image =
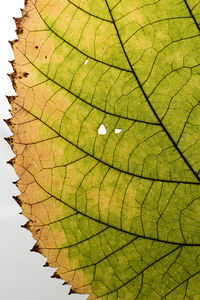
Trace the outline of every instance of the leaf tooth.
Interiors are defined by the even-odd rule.
[[[42,266],[45,267],[49,267],[49,263],[47,262]]]
[[[20,226],[23,228],[29,230],[30,226],[29,227],[30,221],[27,222],[23,225]]]
[[[75,290],[71,287],[69,291],[69,295],[74,294],[76,294]]]
[[[12,118],[8,118],[10,119],[3,119],[3,120],[8,126],[13,124],[12,123],[12,121],[11,123]]]
[[[13,199],[17,202],[20,207],[22,207],[22,202],[19,197],[20,196],[13,196]]]
[[[11,137],[4,137],[4,140],[8,143],[12,150],[13,150],[14,146],[13,140],[13,136],[9,136]],[[11,161],[10,159],[7,163],[11,164],[10,161]],[[10,126],[9,127],[10,129]]]
[[[4,137],[4,140],[10,144],[11,143],[13,143],[13,136],[9,136],[11,137]]]
[[[13,17],[14,20],[16,25],[16,31],[17,35],[23,34],[23,28],[22,24],[23,20],[24,19],[20,18]]]
[[[13,48],[14,44],[18,42],[18,39],[14,39],[16,40],[9,41],[10,44],[13,50]]]
[[[8,118],[10,119],[3,119],[3,120],[7,125],[12,132],[14,125],[13,127],[12,118]],[[11,147],[14,145],[10,145]]]
[[[11,182],[16,185],[18,184],[19,180],[15,181]]]
[[[10,60],[8,62],[12,65],[13,69],[15,66],[15,60]]]
[[[39,245],[38,247],[37,242],[30,251],[33,252],[35,252],[40,253],[39,249]]]
[[[15,79],[16,81],[17,72],[14,70],[15,71],[9,74],[7,74],[9,77],[12,83],[13,88],[16,90],[16,84]]]
[[[56,272],[54,272],[54,274],[50,277],[53,278],[61,279],[60,275]]]
[[[15,158],[16,157],[12,158],[8,161],[7,160],[7,164],[9,164],[13,166],[15,162]]]
[[[14,100],[15,102],[16,96],[6,96],[8,100],[8,102],[11,104]]]

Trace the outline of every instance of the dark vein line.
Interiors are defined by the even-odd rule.
[[[44,81],[46,82],[48,80],[52,82],[75,97],[76,98],[90,106],[104,113],[115,117],[124,119],[129,121],[133,121],[135,122],[147,124],[151,125],[160,126],[160,124],[158,123],[146,121],[135,119],[123,116],[118,115],[110,112],[108,112],[96,106],[91,103],[88,102],[79,96],[77,95],[69,89],[68,89],[60,84],[43,72],[24,54],[22,52],[19,48],[17,48],[24,56],[33,67],[40,73],[48,79]]]
[[[52,137],[42,140],[34,142],[27,143],[15,141],[15,144],[24,145],[25,146],[29,145],[33,145],[41,143],[50,141],[57,138],[61,138],[59,136],[56,136]],[[24,123],[20,123],[20,125],[24,125]],[[33,121],[35,121],[34,119]],[[19,125],[18,123],[17,125]]]
[[[128,175],[142,179],[159,182],[171,183],[186,184],[196,185],[200,185],[200,183],[198,182],[181,181],[175,180],[159,179],[146,177],[141,175],[134,174],[124,170],[122,170],[103,161],[95,157],[94,156],[83,149],[80,148],[80,147],[69,140],[61,134],[51,127],[46,123],[40,119],[35,115],[29,111],[24,108],[24,107],[13,101],[13,102],[21,108],[25,110],[25,111],[33,116],[38,120],[45,125],[51,130],[55,132],[59,137],[63,139],[67,142],[75,147],[79,150],[92,158],[97,161],[107,166],[108,167],[113,169],[117,171],[125,174]]]
[[[132,73],[132,72],[133,71],[129,70],[116,66],[112,65],[103,61],[101,61],[91,56],[90,56],[79,49],[66,40],[53,30],[43,18],[38,10],[36,6],[35,7],[41,19],[50,31],[54,34],[60,39],[66,43],[79,52],[88,58],[89,58],[95,61],[103,64],[116,69],[127,72]]]
[[[181,132],[177,141],[177,144],[179,144],[180,140],[181,140],[183,135],[184,135],[185,128],[186,128],[189,122],[189,120],[191,116],[191,113],[192,115],[194,109],[200,105],[200,100],[197,104],[192,107],[188,115],[183,127]]]
[[[77,212],[73,213],[75,214],[69,215],[58,220],[47,223],[41,225],[41,224],[35,225],[31,225],[29,226],[35,228],[39,227],[48,226],[55,224],[59,222],[61,222],[70,218],[73,217],[79,213]],[[35,203],[37,204],[40,202]],[[43,200],[42,202],[44,202]]]
[[[145,268],[135,276],[130,279],[125,283],[117,288],[113,290],[112,291],[102,295],[100,296],[102,297],[106,296],[115,292],[122,288],[128,284],[139,276],[143,274],[146,270],[150,268],[163,259],[170,255],[181,247],[182,246],[179,246],[177,247],[164,255],[158,259],[156,260]],[[95,297],[94,299],[96,299]]]
[[[72,0],[68,0],[69,4],[70,3],[77,8],[87,14],[93,17],[100,19],[100,20],[105,21],[111,23],[112,23],[112,21],[98,16],[91,13],[85,10],[71,1]]]
[[[200,244],[183,243],[179,242],[175,242],[158,239],[150,237],[144,236],[130,232],[126,230],[104,222],[102,220],[93,218],[93,217],[86,214],[73,207],[59,198],[52,194],[48,191],[38,182],[33,174],[27,169],[24,166],[20,165],[24,170],[24,172],[28,172],[34,179],[35,183],[44,191],[51,197],[70,208],[81,215],[91,220],[104,225],[113,229],[124,233],[133,236],[140,238],[147,239],[145,240],[150,240],[154,242],[158,242],[172,245],[190,247],[200,247]]]
[[[140,296],[142,289],[143,285],[144,281],[143,283],[144,279],[144,276],[143,271],[141,275],[142,279],[141,277],[140,287],[138,292],[135,298],[135,300],[138,299],[139,295]]]
[[[60,247],[61,248],[56,247],[52,248],[54,247],[48,247],[50,248],[45,247],[45,248],[40,247],[40,249],[45,249],[49,250],[60,249],[58,250],[66,249],[76,246],[89,240],[94,238],[95,237],[99,235],[108,229],[109,229],[109,225],[107,225],[107,227],[98,232],[91,236],[86,238],[86,239],[80,241],[76,243],[66,246]]]
[[[125,49],[123,44],[117,27],[110,8],[108,4],[107,0],[105,0],[107,6],[111,16],[113,23],[114,26],[119,40],[125,56],[129,65],[136,80],[146,100],[155,116],[159,123],[162,128],[179,154],[188,167],[199,182],[200,182],[200,178],[193,168],[189,163],[186,158],[181,151],[166,128],[162,122],[160,118],[156,112],[147,95],[138,77],[133,68]],[[184,0],[185,2],[186,4],[186,1]]]
[[[121,250],[122,250],[127,247],[131,244],[136,240],[139,238],[137,237],[135,237],[130,240],[130,241],[119,248],[115,250],[109,254],[103,257],[103,258],[96,262],[89,265],[84,266],[74,269],[70,270],[70,272],[73,271],[79,270],[81,269],[88,268],[92,266],[95,266],[103,261],[109,257],[110,257]]]
[[[175,290],[180,286],[186,282],[200,273],[200,271],[199,271],[195,273],[186,279],[178,285],[175,287],[163,297],[160,299],[164,299]]]
[[[172,20],[172,21],[174,20],[178,20],[178,21],[182,19],[191,19],[191,17],[189,16],[185,16],[187,17],[174,17],[162,19],[154,21],[155,22],[148,23],[144,25],[139,28],[125,40],[124,45],[135,35],[140,31],[149,26],[150,26],[154,27],[151,25],[158,23],[168,21],[168,22]]]
[[[200,27],[196,19],[195,18],[195,17],[187,2],[188,1],[184,0],[184,2],[191,16],[194,21],[194,23],[195,23],[197,28],[199,31],[200,33]]]
[[[200,3],[198,0],[197,3],[192,7],[191,11],[193,11]]]
[[[86,155],[83,156],[73,161],[63,165],[56,165],[53,167],[44,167],[43,170],[50,170],[54,169],[59,168],[67,167],[74,164],[79,161],[80,161],[88,156]]]

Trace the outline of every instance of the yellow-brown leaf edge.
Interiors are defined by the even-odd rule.
[[[13,64],[14,71],[10,76],[18,96],[9,98],[12,108],[12,120],[7,122],[14,134],[8,141],[17,157],[11,161],[20,179],[17,184],[22,194],[15,199],[22,207],[23,214],[30,220],[24,227],[30,230],[37,242],[32,251],[39,252],[48,258],[47,265],[58,268],[53,277],[64,279],[72,288],[72,292],[90,294],[89,299],[113,300],[146,299],[194,299],[200,295],[199,281],[200,277],[200,241],[199,218],[200,207],[199,150],[200,145],[199,96],[199,5],[197,1],[164,0],[160,1],[146,0],[127,1],[97,0],[26,0],[21,19],[15,19],[19,40],[11,42],[15,57]],[[106,129],[106,135],[98,135],[98,129],[102,123]],[[120,129],[120,133],[115,133],[115,129]]]
[[[13,68],[13,73],[8,74],[11,80],[13,87],[19,96],[7,96],[8,101],[11,105],[11,109],[12,119],[4,119],[7,125],[13,133],[14,137],[12,136],[4,139],[9,143],[11,148],[15,154],[18,161],[20,149],[17,149],[15,143],[19,145],[18,138],[16,139],[19,124],[26,122],[26,114],[20,115],[20,110],[20,103],[17,103],[17,99],[20,98],[20,92],[18,88],[17,82],[23,78],[27,78],[30,73],[23,72],[17,68],[17,57],[14,61],[9,61]],[[30,220],[25,224],[20,226],[30,231],[35,239],[38,240],[38,232],[40,231],[41,223],[31,217],[30,212],[33,208],[30,209],[31,204],[26,203],[26,201],[22,201],[24,190],[22,187],[25,184],[21,176],[23,171],[18,171],[17,166],[15,163],[15,158],[8,160],[7,163],[11,164],[15,169],[17,173],[21,178],[16,182],[12,182],[19,188],[21,192],[21,196],[13,196],[14,199],[22,209],[22,214]],[[23,24],[27,21],[24,19],[29,18],[29,11],[33,9],[34,1],[24,0],[24,9],[21,9],[22,14],[22,18],[14,18],[16,26],[16,32],[18,39],[9,42],[15,55],[15,44],[20,43],[20,39],[26,38],[27,31],[24,29]],[[47,261],[43,267],[52,267],[56,268],[59,266],[57,264],[52,262],[49,265],[47,254],[40,250],[37,242],[30,251],[39,253],[47,257]],[[55,271],[51,277],[53,278],[62,279],[59,274]],[[69,291],[69,295],[76,293],[72,286]],[[69,284],[70,285],[72,281],[64,281],[63,285]],[[28,122],[32,122],[33,118],[28,117]],[[19,114],[19,119],[17,124],[17,114]],[[38,49],[37,44],[34,49]],[[23,132],[25,135],[26,133],[24,130]],[[26,147],[22,150],[24,151]],[[83,293],[85,292],[83,289]]]

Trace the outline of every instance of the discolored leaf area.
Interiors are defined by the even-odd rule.
[[[16,156],[12,163],[20,179],[17,184],[21,192],[17,200],[29,222],[24,226],[32,232],[37,242],[33,250],[38,251],[49,259],[47,265],[58,269],[53,277],[59,277],[72,286],[72,292],[90,294],[89,299],[113,300],[152,299],[200,299],[200,106],[200,1],[194,0],[27,0],[22,19],[16,19],[19,40],[12,42],[15,58],[13,63],[14,73],[10,75],[18,96],[9,98],[12,108],[13,119],[7,122],[15,135],[9,140]]]

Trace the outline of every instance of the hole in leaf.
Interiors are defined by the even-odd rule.
[[[101,135],[105,135],[107,131],[106,130],[105,126],[104,126],[102,123],[98,129],[98,134]]]
[[[34,164],[36,168],[37,166],[37,165],[35,161],[33,159],[33,164]]]
[[[88,64],[89,60],[87,58],[84,63],[86,66]]]
[[[115,134],[119,134],[122,130],[123,129],[115,129]]]

